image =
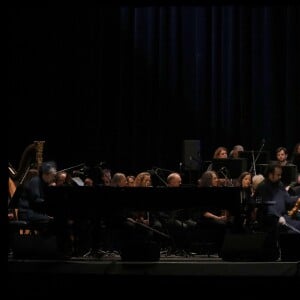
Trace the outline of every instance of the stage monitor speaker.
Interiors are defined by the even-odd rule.
[[[133,242],[131,242],[127,241],[121,248],[120,254],[122,261],[159,261],[160,259],[160,247],[158,243],[150,241],[146,242],[137,241]]]
[[[59,258],[59,252],[57,246],[57,240],[55,236],[50,236],[28,235],[16,235],[12,242],[12,246],[13,256],[16,258]]]
[[[269,238],[267,234],[268,233],[260,232],[258,233],[253,233],[249,234],[243,233],[239,234],[235,233],[229,233],[225,235],[224,242],[221,251],[221,256],[224,261],[276,261],[279,257],[279,252],[277,247],[269,247]]]
[[[183,158],[184,166],[185,170],[199,171],[200,170],[201,160],[201,147],[200,140],[184,140],[183,143]]]

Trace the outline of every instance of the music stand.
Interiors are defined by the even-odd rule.
[[[300,154],[296,154],[292,160],[292,163],[296,165],[298,170],[298,173],[300,173]]]
[[[241,174],[247,170],[247,163],[246,159],[242,158],[228,158],[224,159],[213,159],[212,162],[212,170],[216,171],[217,172],[222,174],[220,174],[221,176],[224,172],[228,178],[238,178]]]
[[[290,165],[282,166],[282,172],[281,179],[282,183],[286,186],[293,182],[297,180],[297,166],[292,164]],[[263,174],[265,177],[265,171],[268,164],[258,164],[256,170],[257,168],[257,174]]]
[[[260,164],[264,164],[268,163],[270,159],[270,155],[269,151],[239,151],[238,154],[239,158],[243,158],[246,159],[247,163],[246,169],[249,171],[253,163],[253,157],[258,159],[255,161],[256,165]]]
[[[281,180],[285,186],[287,186],[292,182],[298,181],[297,180],[297,178],[298,170],[296,165],[285,165],[287,166],[282,166],[282,173]]]
[[[264,163],[266,164],[258,164],[256,167],[256,174],[263,174],[261,175],[265,176],[265,172],[268,165],[269,164]]]

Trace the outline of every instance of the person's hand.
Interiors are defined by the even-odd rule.
[[[226,222],[227,220],[227,216],[225,215],[221,215],[223,216],[219,216],[216,218],[220,221],[222,221]]]
[[[278,221],[278,223],[282,225],[286,225],[286,221],[284,217],[282,216],[281,216]]]

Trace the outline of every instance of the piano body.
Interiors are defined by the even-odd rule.
[[[188,209],[206,207],[216,207],[222,209],[227,209],[234,215],[240,211],[241,199],[241,195],[240,188],[234,187],[202,188],[193,187],[179,188],[154,187],[152,188],[124,188],[106,187],[98,186],[94,187],[84,186],[61,186],[57,187],[49,187],[45,193],[45,198],[47,205],[47,214],[54,216],[64,216],[65,214],[69,217],[86,217],[90,215],[110,215],[119,214],[128,210],[135,210],[158,211]]]

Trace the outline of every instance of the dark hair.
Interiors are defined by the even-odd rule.
[[[47,161],[42,163],[39,169],[39,175],[46,174],[48,174],[52,168],[57,169],[57,166],[55,162],[53,161]]]
[[[212,185],[212,181],[214,173],[217,177],[218,177],[217,173],[214,171],[205,171],[202,175],[199,182],[199,187],[211,187]]]
[[[277,163],[271,163],[269,164],[268,164],[265,170],[265,172],[264,176],[267,178],[269,174],[273,174],[276,168],[281,169],[282,169],[281,165]]]
[[[238,182],[240,186],[242,186],[242,182],[245,177],[249,175],[250,175],[251,179],[252,182],[252,174],[249,172],[246,171],[242,173],[241,174],[238,179]]]
[[[284,147],[278,147],[276,150],[276,154],[279,152],[283,151],[287,156],[288,152],[286,148]]]

